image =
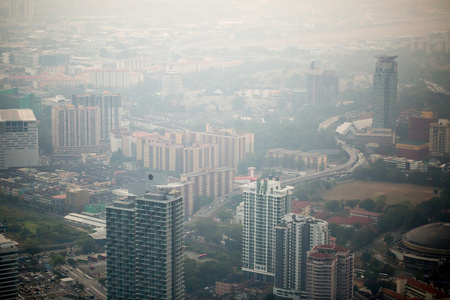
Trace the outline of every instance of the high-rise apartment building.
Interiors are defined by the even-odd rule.
[[[352,299],[353,295],[353,283],[354,261],[354,255],[350,253],[349,249],[340,246],[330,245],[318,245],[308,252],[307,257],[306,282],[306,299],[311,300],[345,300]]]
[[[95,107],[89,106],[85,107],[81,106],[77,107],[73,105],[67,105],[64,107],[52,107],[52,141],[53,151],[56,153],[77,153],[98,152],[102,150],[102,146],[100,144],[100,111],[99,107]]]
[[[276,248],[275,252],[276,256],[274,288],[274,295],[283,299],[296,299],[294,300],[306,299],[306,270],[307,252],[317,245],[329,244],[330,237],[328,222],[310,217],[306,217],[291,213],[285,215],[282,221],[276,228]]]
[[[435,157],[450,157],[450,123],[448,119],[439,119],[437,123],[430,124],[430,129],[429,152],[430,156]]]
[[[177,97],[181,95],[182,95],[182,80],[181,75],[177,72],[171,71],[169,71],[163,76],[162,81],[162,96],[163,98],[170,97]]]
[[[208,169],[202,170],[198,172],[184,173],[180,177],[182,181],[188,181],[194,183],[194,194],[198,196],[210,196],[216,198],[229,194],[233,191],[234,178],[235,172],[233,168],[219,168],[215,169]]]
[[[157,189],[140,197],[115,202],[106,208],[107,244],[107,287],[108,299],[170,299],[175,300],[184,298],[183,244],[183,200],[179,192]]]
[[[184,147],[182,151],[183,158],[182,156],[183,167],[182,171],[185,173],[194,172],[198,172],[203,169],[208,168],[213,168],[217,167],[218,161],[218,145],[216,144],[197,143],[189,147]]]
[[[109,140],[109,132],[114,129],[119,128],[121,124],[121,96],[117,94],[91,94],[89,95],[72,95],[72,104],[77,107],[81,106],[86,107],[99,107],[100,111],[100,140]]]
[[[11,300],[17,299],[18,295],[19,278],[18,269],[18,254],[17,243],[9,239],[5,238],[3,234],[0,234],[0,275],[0,299]]]
[[[31,109],[8,109],[6,110],[0,110],[0,169],[5,169],[10,167],[14,167],[39,166],[38,134],[37,121]]]
[[[247,153],[254,153],[254,133],[248,133],[232,129],[225,129],[207,125],[206,132],[190,132],[191,138],[187,139],[193,142],[209,143],[218,145],[218,155],[219,159],[217,167],[226,167],[237,168],[239,162],[245,159]]]
[[[334,70],[325,70],[317,68],[315,62],[311,63],[311,69],[306,73],[307,89],[307,103],[312,106],[316,106],[333,105],[338,101],[339,85],[339,79]]]
[[[256,280],[268,283],[274,283],[275,265],[276,233],[276,227],[281,222],[284,215],[290,211],[291,201],[294,188],[289,186],[282,188],[280,181],[276,180],[258,180],[243,187],[244,208],[243,237],[243,247],[242,256],[243,266],[242,268],[244,275],[255,278]]]
[[[397,62],[395,60],[398,56],[379,55],[375,57],[379,60],[376,64],[375,72],[373,82],[373,128],[386,128],[395,130],[398,115],[397,96],[398,74]]]

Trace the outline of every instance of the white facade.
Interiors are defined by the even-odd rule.
[[[0,110],[0,169],[5,169],[11,167],[18,167],[39,166],[38,136],[38,130],[35,116],[31,109],[9,109],[5,110]]]
[[[327,222],[308,216],[306,217],[291,213],[285,215],[282,222],[276,229],[276,261],[274,285],[274,294],[284,299],[297,299],[295,300],[305,299],[306,289],[306,257],[307,251],[311,250],[315,246],[329,243],[330,235]]]
[[[275,251],[276,227],[281,221],[283,217],[290,209],[292,196],[294,188],[289,186],[282,189],[280,181],[270,180],[259,180],[244,187],[243,194],[245,204],[244,210],[243,247],[243,265],[242,269],[245,275],[255,277],[256,280],[269,283],[273,283],[275,267]]]

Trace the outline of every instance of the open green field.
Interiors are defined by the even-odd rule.
[[[436,196],[433,187],[413,185],[411,184],[401,184],[385,182],[365,181],[348,181],[334,186],[329,190],[324,190],[319,192],[318,195],[326,200],[339,200],[343,199],[346,200],[357,199],[362,200],[369,198],[376,200],[381,195],[386,195],[388,204],[394,204],[408,201],[413,205]]]

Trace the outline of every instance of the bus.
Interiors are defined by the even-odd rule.
[[[77,259],[78,263],[83,263],[87,264],[88,262],[88,260],[86,259],[79,258],[81,259]]]
[[[102,254],[99,254],[97,255],[98,259],[102,260],[106,260],[106,255]]]
[[[198,254],[198,259],[201,259],[206,258],[208,254],[200,254],[199,256]]]
[[[89,256],[87,257],[88,261],[95,262],[97,262],[98,259],[96,257],[92,256]]]
[[[385,279],[389,279],[389,275],[385,273],[380,273],[378,274],[379,278]]]

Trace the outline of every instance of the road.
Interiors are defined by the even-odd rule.
[[[292,185],[296,185],[307,181],[319,179],[325,177],[332,175],[345,174],[345,173],[353,171],[354,167],[358,166],[364,162],[364,158],[362,154],[361,154],[355,149],[350,147],[341,140],[336,139],[338,143],[342,145],[342,149],[347,152],[349,156],[349,160],[344,164],[335,168],[314,173],[310,175],[292,178],[287,180],[282,180],[282,186]]]
[[[106,300],[106,292],[100,285],[97,280],[93,279],[94,278],[89,279],[84,276],[87,275],[77,268],[72,268],[72,270],[68,267],[64,266],[63,269],[67,271],[67,275],[71,278],[80,283],[84,285],[86,291],[90,293],[96,297],[102,300]]]

